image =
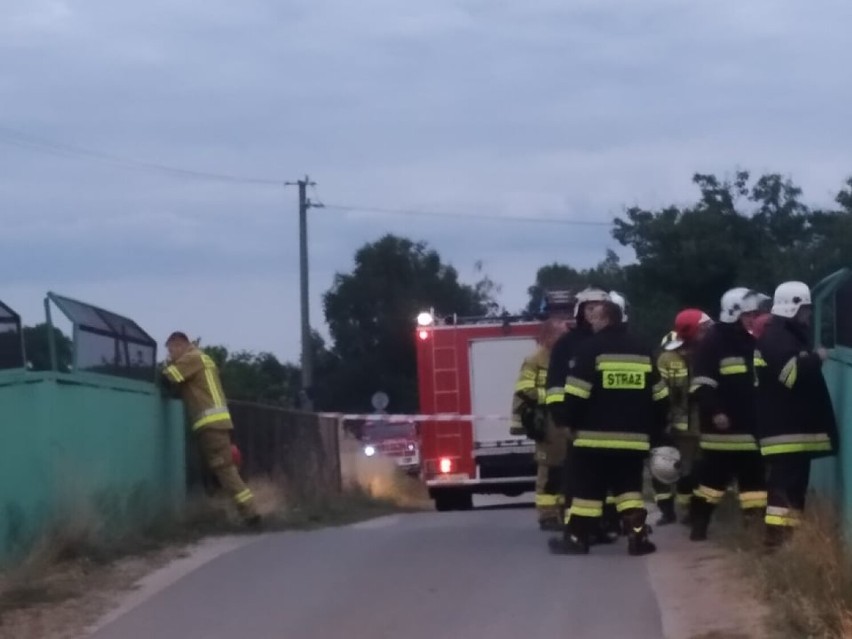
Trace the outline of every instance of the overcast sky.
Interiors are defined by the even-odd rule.
[[[728,173],[738,167],[789,174],[804,188],[808,202],[827,205],[851,171],[852,121],[849,117],[852,4],[847,0],[727,0],[700,3],[677,0],[433,0],[417,3],[400,0],[183,0],[0,0],[0,299],[19,310],[28,324],[43,321],[42,298],[48,289],[130,315],[159,340],[177,328],[235,349],[268,350],[295,361],[299,347],[297,192],[293,187],[194,180],[119,165],[24,142],[29,137],[187,169],[285,181],[308,174],[319,183],[313,196],[333,204],[499,216],[608,221],[629,205],[653,206],[691,200],[693,171]],[[607,227],[437,218],[317,209],[310,211],[311,315],[323,332],[321,298],[336,272],[350,269],[355,249],[389,231],[427,241],[470,282],[477,259],[503,288],[502,302],[514,310],[522,306],[538,266],[555,261],[589,267],[616,245]]]

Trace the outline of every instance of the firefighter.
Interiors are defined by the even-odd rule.
[[[698,430],[696,420],[690,419],[689,394],[690,373],[689,366],[691,352],[713,323],[711,318],[699,309],[690,308],[681,310],[675,317],[674,330],[666,335],[661,343],[661,351],[657,359],[657,367],[661,377],[669,389],[669,408],[667,429],[681,456],[681,476],[674,487],[654,480],[655,499],[661,515],[656,525],[666,525],[677,521],[675,503],[688,511],[695,484],[693,472],[698,448]],[[684,523],[690,522],[687,512]]]
[[[653,366],[651,353],[624,328],[620,307],[609,300],[595,307],[588,318],[596,334],[580,347],[565,386],[566,415],[574,432],[574,445],[571,466],[573,493],[568,524],[562,537],[549,539],[550,550],[555,554],[587,554],[591,538],[602,515],[607,491],[612,490],[628,534],[628,554],[643,555],[656,551],[656,546],[648,540],[647,512],[642,495],[644,462],[652,446],[662,442],[668,392]]]
[[[712,514],[732,480],[737,480],[740,504],[746,523],[750,524],[763,513],[767,502],[764,468],[755,436],[756,426],[754,362],[755,342],[749,331],[758,310],[758,298],[754,291],[744,288],[734,288],[725,292],[721,299],[720,322],[711,328],[694,353],[694,368],[689,392],[697,405],[700,433],[701,461],[697,470],[698,484],[690,504],[691,529],[690,540],[705,541]]]
[[[233,427],[216,365],[212,359],[191,342],[185,333],[173,332],[166,341],[169,357],[162,374],[167,383],[179,389],[191,422],[191,429],[196,438],[206,465],[214,473],[223,489],[229,493],[246,523],[253,528],[260,525],[260,516],[257,511],[253,494],[243,481],[235,465],[230,434]]]
[[[567,427],[568,421],[565,411],[565,382],[578,347],[593,335],[592,329],[588,319],[594,308],[608,299],[608,294],[602,289],[590,286],[577,293],[575,300],[574,317],[574,326],[553,345],[546,380],[546,403],[548,415],[556,427],[564,431],[567,437],[567,447],[561,480],[563,521],[566,525],[570,515],[571,485],[570,467],[572,450],[571,435]]]
[[[755,357],[758,379],[757,401],[760,448],[768,469],[768,506],[766,512],[766,545],[771,549],[784,542],[799,523],[804,509],[810,474],[811,459],[834,455],[838,449],[838,433],[831,401],[821,367],[828,353],[822,347],[811,352],[808,333],[812,318],[811,291],[803,282],[791,281],[780,284],[775,291],[771,318],[758,342]]]
[[[542,310],[544,318],[536,352],[524,359],[513,397],[511,435],[526,435],[536,442],[537,479],[535,500],[540,530],[559,530],[561,526],[561,508],[564,504],[561,475],[567,449],[567,431],[556,427],[548,417],[545,410],[546,380],[551,351],[554,344],[568,329],[568,322],[573,319],[574,299],[568,291],[553,291],[546,294]]]

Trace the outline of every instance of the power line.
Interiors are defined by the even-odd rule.
[[[611,222],[605,221],[580,220],[551,217],[539,217],[509,216],[493,214],[483,214],[456,212],[448,212],[411,209],[401,209],[354,205],[332,204],[325,204],[324,208],[332,210],[356,212],[370,212],[382,214],[439,217],[461,219],[477,219],[495,221],[522,222],[533,223],[567,225],[584,226],[611,227]]]
[[[145,161],[104,152],[86,147],[48,140],[6,127],[0,126],[0,144],[21,148],[66,158],[82,158],[104,162],[121,168],[158,173],[174,177],[248,185],[281,186],[286,184],[280,180],[196,170],[172,166],[158,162]],[[313,206],[340,211],[376,213],[387,215],[435,217],[439,218],[483,220],[489,221],[579,226],[610,227],[612,222],[604,221],[582,220],[551,217],[532,217],[513,215],[485,214],[381,207],[347,204],[333,204],[323,205],[314,189],[315,201]]]
[[[282,186],[282,181],[263,178],[246,177],[227,174],[181,168],[155,162],[144,161],[103,152],[85,147],[51,141],[5,127],[0,127],[0,143],[8,145],[65,157],[79,157],[101,161],[125,168],[149,171],[170,175],[176,177],[233,183],[275,186]]]

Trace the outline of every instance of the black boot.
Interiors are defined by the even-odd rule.
[[[590,522],[586,521],[587,518],[574,516],[566,527],[563,537],[553,537],[549,539],[548,543],[551,554],[560,555],[573,555],[588,554],[589,550],[588,527]]]
[[[656,546],[649,539],[650,528],[646,525],[647,511],[643,509],[636,509],[625,515],[624,519],[628,530],[628,554],[632,556],[640,556],[650,554],[656,551]]]
[[[671,496],[670,497],[657,501],[657,506],[662,514],[656,523],[658,526],[662,526],[677,522],[674,500]]]
[[[690,506],[691,529],[690,536],[690,541],[703,541],[707,539],[707,533],[712,513],[714,509],[714,505],[699,497],[693,496]]]

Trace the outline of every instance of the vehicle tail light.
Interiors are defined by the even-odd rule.
[[[439,468],[441,473],[446,474],[450,473],[453,468],[453,464],[451,459],[447,458],[441,458],[439,464]]]
[[[429,334],[427,330],[419,330],[418,335],[420,340],[424,341],[428,338]]]

